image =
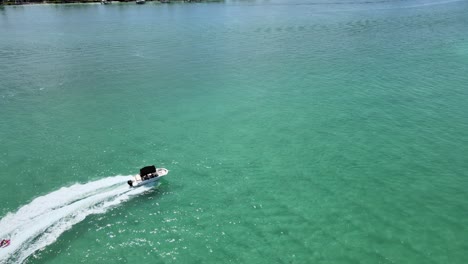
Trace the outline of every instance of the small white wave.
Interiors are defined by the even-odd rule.
[[[20,263],[25,262],[26,258],[38,250],[52,243],[64,232],[83,220],[87,215],[102,213],[128,199],[132,196],[144,192],[149,189],[152,185],[135,188],[129,188],[126,184],[127,176],[114,176],[91,182],[84,184],[76,184],[69,187],[65,187],[35,199],[30,203],[21,207],[16,213],[8,213],[0,222],[0,239],[6,238],[11,239],[11,243],[8,247],[0,249],[0,263],[4,264],[9,263]]]

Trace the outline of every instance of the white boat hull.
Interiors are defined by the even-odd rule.
[[[168,170],[164,168],[157,168],[156,171],[156,175],[158,175],[148,179],[145,179],[140,176],[141,175],[136,175],[132,177],[132,179],[128,181],[129,185],[132,187],[137,187],[151,183],[159,180],[163,177],[168,174],[169,170]],[[130,183],[131,181],[131,185]]]

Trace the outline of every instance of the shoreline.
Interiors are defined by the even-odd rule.
[[[45,1],[41,0],[35,1],[28,0],[24,1],[20,0],[0,0],[0,7],[5,6],[33,5],[45,5],[68,4],[101,4],[105,1],[99,0],[59,0],[53,1],[55,0]],[[146,0],[146,2],[155,2],[163,4],[166,3],[180,3],[182,2],[189,3],[196,2],[194,3],[209,2],[220,2],[220,0]],[[117,3],[115,4],[124,3],[135,3],[137,0],[113,0],[111,1],[107,0],[104,2],[111,3]]]

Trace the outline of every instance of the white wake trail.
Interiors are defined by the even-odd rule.
[[[11,239],[11,243],[8,247],[0,249],[0,264],[15,263],[22,263],[25,259],[36,251],[52,243],[64,232],[83,220],[87,215],[102,213],[128,199],[132,196],[147,191],[152,185],[130,188],[126,185],[126,181],[130,176],[115,176],[83,184],[76,184],[69,187],[65,187],[35,199],[30,203],[21,207],[16,213],[8,213],[0,222],[0,239],[6,238]]]

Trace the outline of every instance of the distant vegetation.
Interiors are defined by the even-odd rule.
[[[4,4],[5,5],[12,5],[33,4],[37,4],[46,3],[53,4],[74,3],[99,3],[102,1],[100,0],[46,0],[48,1],[40,0],[0,0],[0,5]],[[199,0],[145,0],[147,1],[151,1],[164,3],[177,2],[215,2],[212,0],[213,1]],[[112,0],[112,2],[133,2],[136,0],[115,0],[117,1]]]

